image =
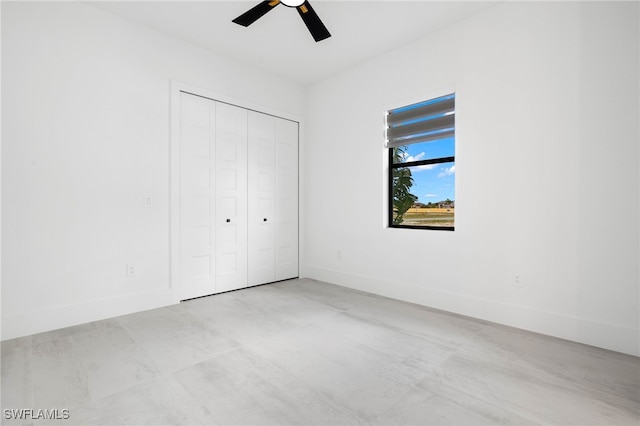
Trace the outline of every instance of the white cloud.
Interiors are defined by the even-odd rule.
[[[406,163],[411,162],[423,160],[426,155],[426,152],[422,152],[414,156],[411,156],[406,153],[405,153],[402,161]],[[431,170],[437,167],[437,164],[430,164],[428,165],[415,166],[410,170],[414,171]]]
[[[437,167],[437,164],[429,164],[427,165],[423,165],[412,168],[412,170],[418,171],[427,170],[431,170]]]
[[[435,198],[439,196],[437,194],[433,194],[429,193],[431,194],[426,194],[425,197],[428,198]]]
[[[455,165],[454,165],[449,168],[443,168],[441,172],[441,173],[438,174],[438,177],[443,177],[453,175],[455,172]]]
[[[426,154],[424,153],[426,152],[422,152],[414,156],[406,156],[405,161],[405,162],[409,162],[418,161],[422,160]]]

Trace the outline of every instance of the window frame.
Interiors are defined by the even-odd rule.
[[[394,163],[394,158],[393,151],[396,146],[384,146],[388,151],[387,155],[388,161],[387,192],[387,224],[388,228],[399,229],[415,229],[428,230],[455,231],[455,211],[454,214],[454,226],[411,225],[395,225],[393,222],[393,203],[394,193],[393,178],[394,170],[419,166],[446,163],[455,163],[455,156],[456,138],[454,133],[454,156],[431,158],[422,160],[400,163]],[[454,95],[454,100],[457,96],[455,91],[449,92]],[[431,98],[423,102],[441,97]],[[386,118],[385,120],[385,127],[387,127]],[[454,131],[455,133],[455,123],[454,125]],[[406,146],[411,144],[409,144],[400,146]]]

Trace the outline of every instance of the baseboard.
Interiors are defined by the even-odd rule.
[[[52,307],[47,309],[29,311],[2,317],[2,325],[1,340],[6,340],[52,330],[128,314],[161,307],[173,304],[170,288],[152,291],[131,294],[105,299],[94,300],[83,303]]]
[[[304,265],[304,276],[310,278],[425,306],[525,330],[526,330],[640,357],[640,330],[568,315],[538,310],[529,307],[508,304],[494,300],[477,298],[466,295],[412,286],[396,282],[392,283],[369,277],[354,275],[310,265]]]

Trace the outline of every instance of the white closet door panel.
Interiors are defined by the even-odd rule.
[[[275,148],[276,158],[276,193],[275,214],[277,219],[275,236],[276,256],[276,270],[275,279],[280,280],[297,277],[299,273],[298,268],[298,123],[278,118],[276,122],[276,144]]]
[[[216,184],[215,188],[216,204],[216,245],[216,286],[218,292],[233,290],[247,286],[247,110],[242,108],[222,103],[216,102],[216,159],[215,166]]]
[[[248,188],[249,194],[249,285],[256,285],[275,281],[275,143],[276,119],[271,116],[251,111],[249,115],[249,184]]]
[[[185,299],[215,293],[215,228],[214,223],[215,205],[214,186],[215,148],[215,103],[209,100],[183,93],[180,96],[180,169],[179,173],[180,187],[180,239],[179,244],[180,260],[179,264],[181,287],[180,299]]]
[[[179,254],[180,298],[185,299],[223,292],[298,276],[298,123],[204,98],[182,93],[180,97],[179,166],[178,177],[180,198],[179,229]]]

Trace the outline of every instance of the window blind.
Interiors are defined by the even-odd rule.
[[[455,94],[450,94],[435,99],[389,110],[386,117],[386,147],[390,148],[417,143],[432,141],[455,136]]]

